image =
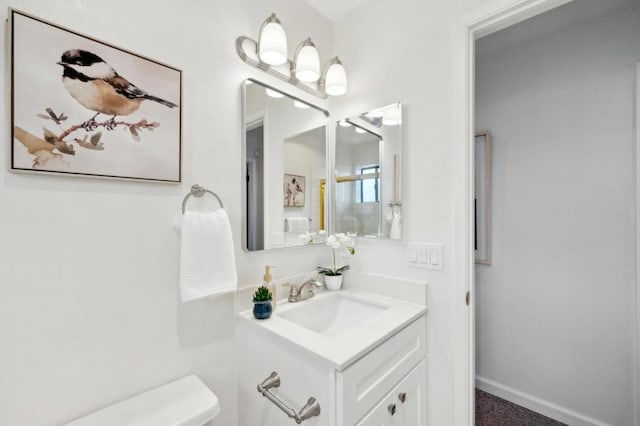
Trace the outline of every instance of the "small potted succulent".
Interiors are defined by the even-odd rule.
[[[271,306],[272,295],[268,288],[264,286],[260,286],[255,292],[253,296],[253,301],[254,305],[253,310],[253,314],[256,319],[266,319],[270,317],[272,313],[272,304]]]
[[[355,255],[354,238],[355,234],[350,234],[338,233],[334,235],[330,235],[327,239],[326,244],[332,248],[333,260],[333,268],[322,267],[318,267],[319,273],[324,275],[325,286],[329,290],[339,290],[342,285],[343,277],[342,273],[350,268],[348,264],[341,267],[337,267],[336,260],[336,251],[346,251],[351,255]]]

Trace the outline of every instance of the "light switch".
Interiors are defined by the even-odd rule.
[[[417,248],[417,259],[418,263],[425,264],[429,264],[429,250],[426,246],[422,245]]]
[[[411,263],[417,263],[417,248],[415,245],[409,244],[407,248],[407,260]]]
[[[430,254],[428,263],[431,265],[436,266],[440,264],[440,258],[441,256],[440,251],[437,247],[433,247],[429,252]]]

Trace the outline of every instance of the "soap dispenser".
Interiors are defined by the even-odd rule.
[[[275,310],[277,302],[276,286],[272,284],[272,276],[269,270],[275,266],[265,265],[265,272],[263,278],[263,286],[267,288],[272,294],[272,301],[273,309]]]

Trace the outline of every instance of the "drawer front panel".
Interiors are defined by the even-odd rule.
[[[421,360],[425,357],[425,319],[421,317],[368,354],[344,371],[337,374],[337,394],[338,404],[342,404],[343,409],[338,411],[342,416],[338,423],[344,425],[354,425],[368,412]]]

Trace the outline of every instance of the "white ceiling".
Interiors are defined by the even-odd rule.
[[[354,9],[367,1],[368,0],[304,0],[323,15],[334,23]]]

